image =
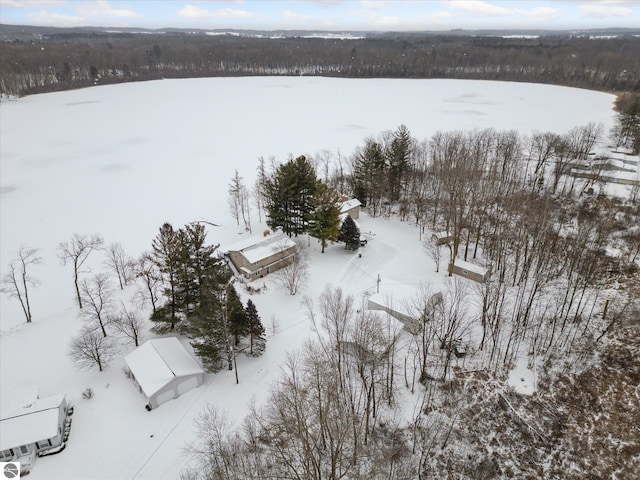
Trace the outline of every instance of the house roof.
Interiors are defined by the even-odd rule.
[[[458,259],[455,259],[454,264],[455,266],[483,276],[487,274],[487,269],[478,265]]]
[[[35,400],[34,402],[0,419],[0,450],[4,450],[30,444],[39,441],[55,437],[58,431],[59,413],[59,408],[65,398],[65,394],[60,394],[49,397]]]
[[[352,209],[361,206],[361,202],[357,199],[355,198],[342,202],[341,201],[340,212],[343,213],[347,212]]]
[[[147,397],[151,397],[174,379],[204,373],[204,371],[176,337],[169,337],[150,340],[126,356],[125,360],[135,378]]]
[[[257,262],[284,251],[296,245],[294,241],[285,234],[281,232],[266,237],[260,236],[253,237],[237,243],[227,249],[228,252],[239,252],[251,263]]]

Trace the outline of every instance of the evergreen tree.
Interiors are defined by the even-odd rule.
[[[387,166],[383,144],[372,139],[366,139],[364,147],[357,152],[355,157],[353,174],[354,180],[354,194],[362,204],[368,206],[373,216],[377,214],[383,197],[385,193],[387,180]]]
[[[165,223],[160,227],[158,235],[152,242],[152,258],[161,273],[164,287],[163,292],[167,300],[165,304],[157,309],[151,316],[151,320],[155,322],[163,322],[168,323],[168,326],[158,323],[156,330],[161,333],[167,330],[173,330],[178,320],[178,306],[177,295],[178,273],[180,262],[180,258],[182,254],[179,236],[170,223]]]
[[[247,302],[246,311],[249,327],[248,333],[250,338],[250,346],[248,354],[250,356],[259,356],[263,354],[266,347],[266,343],[265,330],[255,305],[250,298]]]
[[[267,224],[273,229],[282,227],[283,231],[290,236],[307,232],[313,215],[314,207],[313,201],[317,185],[316,175],[312,165],[303,155],[294,160],[290,160],[286,163],[278,166],[270,179],[266,182],[267,210],[268,217]]]
[[[322,182],[318,182],[318,186],[316,189],[316,196],[314,200],[316,206],[310,226],[310,234],[321,240],[322,250],[323,254],[328,241],[334,241],[338,238],[340,227],[340,209],[338,206],[339,196]]]
[[[342,224],[338,238],[338,240],[345,243],[345,249],[353,250],[357,250],[360,246],[360,231],[355,222],[351,217],[352,216],[347,215]]]
[[[222,369],[228,335],[226,331],[219,291],[218,287],[207,282],[202,289],[202,301],[191,313],[189,319],[189,330],[188,335],[191,339],[191,343],[195,353],[201,360],[206,370],[210,372],[216,372]]]
[[[188,224],[179,232],[183,247],[181,259],[182,263],[179,276],[184,275],[180,283],[183,289],[179,293],[179,297],[182,301],[178,305],[187,317],[203,300],[203,296],[206,292],[205,285],[221,287],[227,283],[230,277],[230,273],[226,267],[224,260],[216,255],[217,245],[206,245],[206,232],[204,226],[200,224]]]
[[[231,284],[227,286],[226,299],[226,306],[228,314],[229,326],[229,334],[234,337],[234,345],[238,345],[241,338],[249,333],[249,323],[246,311],[233,285]]]
[[[393,137],[386,150],[386,154],[388,167],[388,194],[389,198],[392,202],[396,202],[400,197],[405,178],[410,166],[410,158],[412,151],[412,140],[411,135],[408,129],[405,125],[400,125],[397,130],[393,133]]]

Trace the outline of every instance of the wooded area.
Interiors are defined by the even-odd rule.
[[[444,78],[479,79],[544,83],[618,92],[640,92],[640,37],[631,35],[612,38],[594,36],[552,35],[535,38],[412,33],[370,34],[360,39],[284,37],[280,38],[261,38],[238,35],[207,35],[202,32],[190,34],[184,32],[114,33],[99,31],[72,31],[48,29],[46,34],[33,35],[26,41],[23,36],[10,38],[5,33],[0,56],[0,94],[21,95],[76,88],[93,85],[166,78],[260,75],[316,75],[355,78]]]

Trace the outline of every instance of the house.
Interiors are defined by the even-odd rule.
[[[238,273],[242,275],[249,280],[253,280],[278,270],[288,265],[293,261],[296,251],[296,243],[285,234],[281,232],[259,237],[252,237],[237,243],[228,248],[225,253]]]
[[[489,276],[488,270],[483,267],[459,259],[455,259],[453,267],[450,263],[448,268],[450,273],[458,275],[480,283],[485,283]]]
[[[342,196],[340,204],[340,214],[347,214],[355,220],[359,218],[361,203],[358,199],[349,199],[345,196]]]
[[[150,410],[190,390],[203,384],[205,372],[176,337],[170,337],[149,340],[125,357],[125,361],[129,369],[130,377],[141,393],[145,395],[147,402],[146,408]]]
[[[442,231],[440,232],[434,232],[431,237],[432,242],[436,245],[444,245],[449,243],[453,241],[453,236],[450,232],[446,231]]]
[[[24,406],[0,417],[0,462],[20,462],[21,473],[27,473],[32,467],[37,457],[58,452],[64,449],[67,440],[70,432],[71,420],[70,416],[73,412],[73,406],[69,404],[64,393],[44,398],[37,398]]]

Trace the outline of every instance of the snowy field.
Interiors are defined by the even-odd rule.
[[[372,236],[361,257],[334,244],[323,256],[312,238],[310,283],[294,298],[266,279],[267,292],[252,296],[269,335],[265,356],[257,359],[238,357],[239,386],[232,371],[208,376],[204,385],[148,413],[144,408],[144,399],[122,372],[122,357],[133,348],[123,340],[122,354],[105,373],[78,371],[67,355],[69,338],[82,326],[75,303],[71,268],[59,265],[55,246],[75,234],[101,234],[107,243],[119,241],[133,257],[148,249],[162,222],[169,221],[177,228],[193,220],[206,219],[221,226],[208,228],[208,241],[224,245],[245,237],[227,210],[227,186],[236,168],[249,186],[253,184],[258,156],[285,161],[288,155],[314,155],[322,150],[339,151],[344,161],[365,138],[405,123],[415,138],[424,139],[439,130],[486,128],[564,132],[589,122],[603,123],[606,133],[613,123],[613,95],[563,87],[500,82],[439,80],[352,80],[299,77],[291,78],[240,78],[173,80],[136,83],[33,96],[0,105],[0,271],[2,275],[21,244],[40,249],[44,262],[30,271],[42,284],[30,291],[34,323],[26,325],[18,301],[0,296],[0,383],[3,405],[27,383],[38,386],[42,397],[64,392],[76,406],[69,442],[65,452],[37,460],[30,479],[144,479],[177,478],[187,461],[185,445],[193,436],[193,420],[207,403],[219,406],[240,422],[251,400],[264,398],[287,353],[297,350],[305,340],[315,335],[301,305],[303,294],[315,298],[327,284],[339,286],[360,299],[375,291],[378,274],[384,286],[416,287],[421,282],[440,284],[447,280],[422,251],[415,226],[361,215],[360,226]],[[102,252],[89,257],[93,274],[104,270]],[[96,397],[85,401],[80,394],[87,386],[94,389]],[[271,329],[272,317],[279,323],[275,335]],[[262,231],[255,218],[254,231]]]

